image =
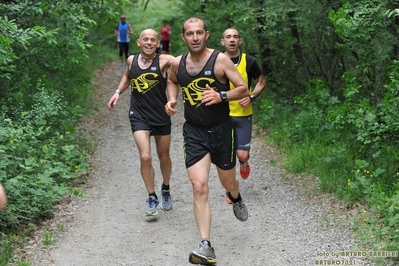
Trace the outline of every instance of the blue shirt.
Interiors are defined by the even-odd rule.
[[[126,43],[130,42],[129,29],[129,24],[128,22],[122,23],[123,22],[118,22],[118,27],[117,25],[118,33],[117,42]]]

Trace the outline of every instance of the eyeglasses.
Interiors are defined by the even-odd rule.
[[[124,17],[119,18],[122,20],[123,20],[127,19]]]

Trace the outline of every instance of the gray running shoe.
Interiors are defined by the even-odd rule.
[[[148,203],[148,207],[146,211],[146,216],[154,216],[158,215],[158,211],[157,208],[159,203],[157,198],[151,196],[150,198],[145,201]]]
[[[189,256],[189,262],[193,264],[212,265],[216,264],[216,257],[214,251],[214,249],[207,244],[209,243],[205,241],[201,241],[197,250],[192,251]]]
[[[165,211],[168,211],[173,209],[172,198],[171,200],[170,190],[162,190],[162,184],[160,190],[161,197],[160,208]]]
[[[233,209],[234,214],[238,220],[242,221],[246,221],[248,218],[248,210],[242,198],[241,201],[240,201],[236,203],[233,202],[232,199],[230,192],[226,192],[227,197],[232,201]]]

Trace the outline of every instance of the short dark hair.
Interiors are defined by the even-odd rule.
[[[208,28],[206,22],[202,19],[198,17],[190,17],[190,18],[186,20],[183,24],[182,28],[182,32],[184,35],[185,31],[184,25],[187,23],[185,22],[196,22],[194,21],[199,20],[203,22],[205,32],[206,31],[208,31]]]
[[[240,33],[238,29],[233,28],[229,28],[225,30],[222,34],[222,38],[223,40],[225,36],[225,32],[229,29],[233,29],[237,31],[239,39],[240,37],[241,39],[240,34]]]

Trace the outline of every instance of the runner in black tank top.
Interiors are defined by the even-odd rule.
[[[162,210],[171,210],[173,206],[170,193],[170,182],[172,169],[172,165],[170,156],[171,128],[171,119],[165,112],[165,105],[167,101],[166,94],[166,78],[168,70],[174,57],[166,54],[158,55],[155,51],[159,45],[159,41],[157,32],[151,29],[146,29],[141,32],[137,44],[140,48],[140,54],[130,56],[127,61],[128,67],[126,73],[123,75],[117,90],[108,103],[108,109],[113,110],[121,94],[131,86],[131,90],[129,116],[131,127],[136,145],[140,155],[140,171],[133,172],[134,176],[141,172],[141,178],[136,176],[134,180],[143,179],[148,195],[145,213],[145,217],[155,217],[158,213],[158,204]],[[155,139],[156,149],[160,165],[162,177],[162,184],[159,188],[160,200],[155,190],[155,173],[152,161],[151,143],[150,138],[152,135]]]
[[[234,124],[229,115],[228,100],[239,100],[247,95],[247,86],[229,57],[222,53],[206,47],[206,42],[209,37],[209,32],[204,21],[196,16],[184,21],[182,38],[189,50],[188,54],[180,56],[173,60],[170,74],[168,80],[168,96],[169,100],[165,107],[167,113],[172,116],[176,111],[177,97],[181,87],[183,97],[186,122],[183,127],[185,162],[189,179],[192,185],[194,197],[193,208],[196,222],[200,237],[199,247],[189,254],[189,262],[193,264],[211,265],[216,263],[216,256],[210,240],[211,220],[211,210],[209,202],[209,174],[211,163],[216,165],[219,179],[233,203],[233,213],[239,221],[246,221],[248,217],[248,212],[245,204],[239,192],[239,182],[235,174]],[[229,81],[234,85],[234,89],[229,90]],[[229,243],[233,249],[234,243]],[[231,256],[235,256],[232,251]]]

